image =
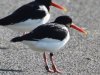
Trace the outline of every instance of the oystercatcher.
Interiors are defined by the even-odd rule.
[[[67,29],[72,28],[73,28],[79,31],[80,32],[85,33],[83,34],[87,35],[87,32],[83,29],[72,23],[72,19],[68,16],[64,16],[66,15],[62,16],[61,16],[57,18],[56,19],[54,22],[44,24],[44,25],[39,26],[36,28],[31,32],[22,36],[13,38],[11,41],[12,42],[22,42],[27,45],[32,49],[38,51],[42,51],[44,52],[43,57],[44,57],[45,67],[48,72],[60,72],[57,68],[53,60],[53,52],[55,52],[59,50],[63,47],[64,47],[66,43],[67,43],[70,38],[69,30]],[[46,54],[45,52],[47,51],[50,52],[50,58],[52,65],[52,71],[48,66]]]
[[[35,28],[36,27],[42,24],[43,24],[47,23],[50,17],[50,13],[49,10],[50,12],[50,7],[51,5],[56,7],[65,11],[66,9],[63,7],[53,2],[51,1],[53,0],[36,0],[34,1],[24,5],[18,9],[10,15],[7,16],[1,19],[0,20],[0,25],[3,26],[7,26],[7,27],[12,29],[15,30],[22,32],[29,32]]]

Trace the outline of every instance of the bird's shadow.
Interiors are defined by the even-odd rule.
[[[10,72],[24,72],[22,70],[18,70],[10,69],[0,69],[0,71],[4,71],[8,72],[12,71]]]
[[[5,50],[10,48],[6,47],[0,47],[0,49],[1,49]]]

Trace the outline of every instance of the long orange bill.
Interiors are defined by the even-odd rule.
[[[57,4],[58,3],[51,2],[51,5],[60,9],[64,11],[67,11],[67,9]]]
[[[79,31],[80,32],[85,33],[83,34],[87,35],[87,31],[86,31],[83,29],[74,24],[70,24],[72,25],[70,27],[75,29]]]

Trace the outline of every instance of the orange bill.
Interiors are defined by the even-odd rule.
[[[83,29],[82,28],[77,26],[78,25],[73,24],[72,23],[70,27],[79,31],[80,32],[85,33],[83,34],[87,35],[87,31]]]
[[[51,5],[64,11],[67,11],[67,9],[63,7],[56,3],[52,2],[51,1]]]

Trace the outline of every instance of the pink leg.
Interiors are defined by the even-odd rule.
[[[45,64],[45,67],[48,72],[55,72],[49,68],[47,63],[47,59],[45,51],[43,55],[43,56]]]
[[[57,68],[53,60],[53,53],[50,53],[50,58],[52,65],[52,69],[53,67],[54,72],[61,73],[61,71],[57,69]]]

